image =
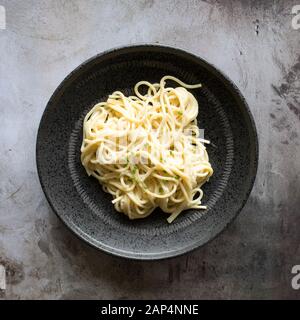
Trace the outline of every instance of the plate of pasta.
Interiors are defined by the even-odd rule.
[[[177,256],[203,245],[220,233],[242,209],[251,191],[257,171],[258,151],[257,134],[253,118],[245,100],[235,85],[215,67],[199,57],[175,48],[153,45],[138,45],[111,50],[95,56],[83,63],[66,77],[53,94],[43,114],[38,131],[36,151],[38,173],[43,191],[54,212],[76,235],[98,249],[122,257],[135,259],[152,260]]]

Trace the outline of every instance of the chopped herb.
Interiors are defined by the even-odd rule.
[[[137,171],[137,167],[134,165],[131,169],[132,174],[135,175],[136,171]]]
[[[177,175],[176,174],[175,179],[179,180],[181,178]]]
[[[162,194],[163,192],[163,190],[160,186],[159,191],[159,193]]]
[[[178,111],[178,113],[181,117],[183,114],[183,112],[182,111]]]
[[[141,181],[140,178],[134,175],[132,178],[133,181],[139,184],[142,188],[147,189],[148,189],[147,185],[143,182],[145,181]]]

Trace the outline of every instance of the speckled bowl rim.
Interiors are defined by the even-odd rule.
[[[183,49],[166,45],[142,43],[143,44],[137,44],[121,46],[109,49],[93,56],[83,62],[66,76],[55,90],[51,96],[42,115],[37,132],[36,145],[36,158],[37,172],[42,189],[51,208],[57,216],[72,233],[92,247],[110,255],[122,258],[145,261],[162,260],[177,257],[201,247],[209,243],[226,230],[239,214],[248,200],[256,178],[258,166],[259,154],[259,144],[257,130],[254,119],[246,100],[238,88],[237,85],[213,64],[202,58]],[[203,243],[196,242],[183,248],[161,253],[156,255],[155,254],[142,256],[133,252],[126,252],[116,249],[108,249],[108,247],[100,244],[98,245],[93,242],[91,237],[82,232],[67,221],[63,219],[56,209],[49,196],[42,177],[39,157],[38,142],[42,123],[48,112],[48,107],[51,105],[57,94],[65,85],[65,84],[72,76],[94,60],[106,55],[119,51],[130,49],[146,49],[148,48],[164,49],[176,54],[181,54],[200,61],[202,63],[207,65],[217,74],[218,74],[223,82],[228,84],[236,94],[239,101],[248,115],[253,136],[255,141],[253,141],[254,157],[251,165],[253,170],[248,189],[243,200],[233,216],[224,227],[207,241]]]

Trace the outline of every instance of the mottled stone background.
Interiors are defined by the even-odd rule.
[[[45,1],[24,1],[0,0],[0,4],[6,7],[7,29],[0,32],[0,261],[7,269],[7,290],[0,293],[1,298],[23,299],[110,298],[120,299],[133,298],[191,298],[195,299],[220,298],[300,298],[300,292],[291,288],[291,267],[300,263],[300,154],[299,140],[300,130],[300,31],[291,28],[292,7],[300,1],[189,1],[157,0],[131,1]],[[49,97],[60,82],[72,69],[94,54],[113,47],[143,42],[165,44],[182,48],[203,57],[226,73],[238,86],[247,99],[257,125],[260,145],[260,158],[258,174],[254,188],[246,207],[232,225],[216,239],[204,247],[181,257],[159,262],[135,262],[112,257],[95,250],[73,236],[50,210],[39,184],[35,161],[35,144],[38,124]]]

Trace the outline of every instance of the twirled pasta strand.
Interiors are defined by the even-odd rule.
[[[106,102],[98,103],[89,111],[84,120],[83,127],[83,139],[81,149],[81,161],[88,175],[94,176],[101,184],[105,192],[113,194],[113,203],[116,210],[125,214],[131,219],[143,218],[152,213],[155,208],[159,207],[165,212],[170,214],[167,220],[170,224],[183,210],[192,208],[205,209],[201,202],[203,195],[201,187],[213,173],[204,143],[210,142],[200,138],[200,131],[197,125],[198,105],[197,100],[187,89],[201,88],[201,84],[189,85],[172,76],[164,76],[159,83],[152,84],[146,81],[139,81],[134,88],[135,96],[126,97],[122,92],[116,91],[109,96]],[[171,80],[178,83],[180,88],[165,87],[166,80]],[[140,86],[147,87],[146,94],[140,92]]]

